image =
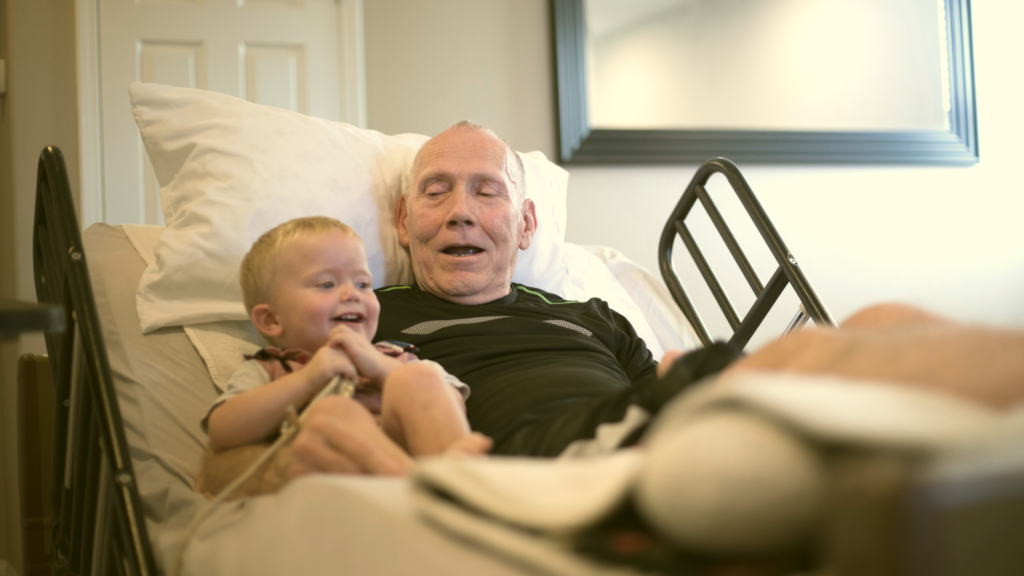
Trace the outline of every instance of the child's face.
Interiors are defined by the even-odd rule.
[[[361,240],[333,230],[323,235],[301,235],[287,243],[278,253],[276,273],[270,285],[269,305],[275,324],[267,332],[280,347],[288,349],[296,348],[314,352],[324,345],[335,326],[344,324],[371,341],[377,329],[380,307],[372,288],[372,277]]]

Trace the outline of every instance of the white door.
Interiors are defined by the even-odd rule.
[[[102,157],[102,189],[99,193],[103,221],[111,224],[128,223],[162,224],[158,186],[129,107],[128,85],[135,80],[210,90],[323,118],[359,123],[358,111],[353,118],[351,93],[351,52],[361,53],[361,34],[351,35],[361,28],[361,21],[354,27],[343,18],[361,17],[361,10],[342,12],[346,8],[337,0],[98,0],[99,72]]]

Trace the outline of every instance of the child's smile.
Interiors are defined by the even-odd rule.
[[[375,334],[379,316],[379,304],[372,290],[372,276],[369,270],[362,242],[356,237],[344,235],[341,231],[332,231],[320,236],[301,236],[290,241],[278,254],[274,281],[271,286],[268,303],[273,316],[269,334],[280,347],[302,349],[313,353],[325,344],[335,326],[342,323],[371,341]]]

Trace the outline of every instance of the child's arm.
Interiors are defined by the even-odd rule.
[[[329,344],[343,350],[358,371],[359,375],[366,379],[371,386],[381,389],[388,375],[396,368],[404,364],[404,362],[385,355],[375,348],[365,337],[342,324],[337,326],[333,329],[329,338]]]
[[[329,379],[339,374],[352,379],[355,375],[355,368],[343,352],[329,345],[321,348],[303,368],[262,386],[244,392],[231,398],[213,410],[208,419],[210,446],[213,450],[220,450],[248,444],[263,440],[277,430],[284,419],[288,405],[302,408]]]

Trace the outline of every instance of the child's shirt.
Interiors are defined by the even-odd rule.
[[[312,354],[303,350],[283,350],[273,347],[266,347],[251,355],[245,355],[245,360],[231,376],[223,393],[214,401],[201,422],[202,431],[207,432],[208,420],[213,410],[231,398],[244,392],[269,383],[301,368],[312,358]],[[469,386],[443,369],[439,364],[429,360],[420,360],[413,354],[389,342],[380,342],[374,345],[379,352],[397,359],[403,363],[424,362],[436,365],[443,372],[445,381],[458,390],[464,400],[469,398],[470,392]],[[380,392],[375,389],[359,386],[353,397],[375,415],[380,413]]]

